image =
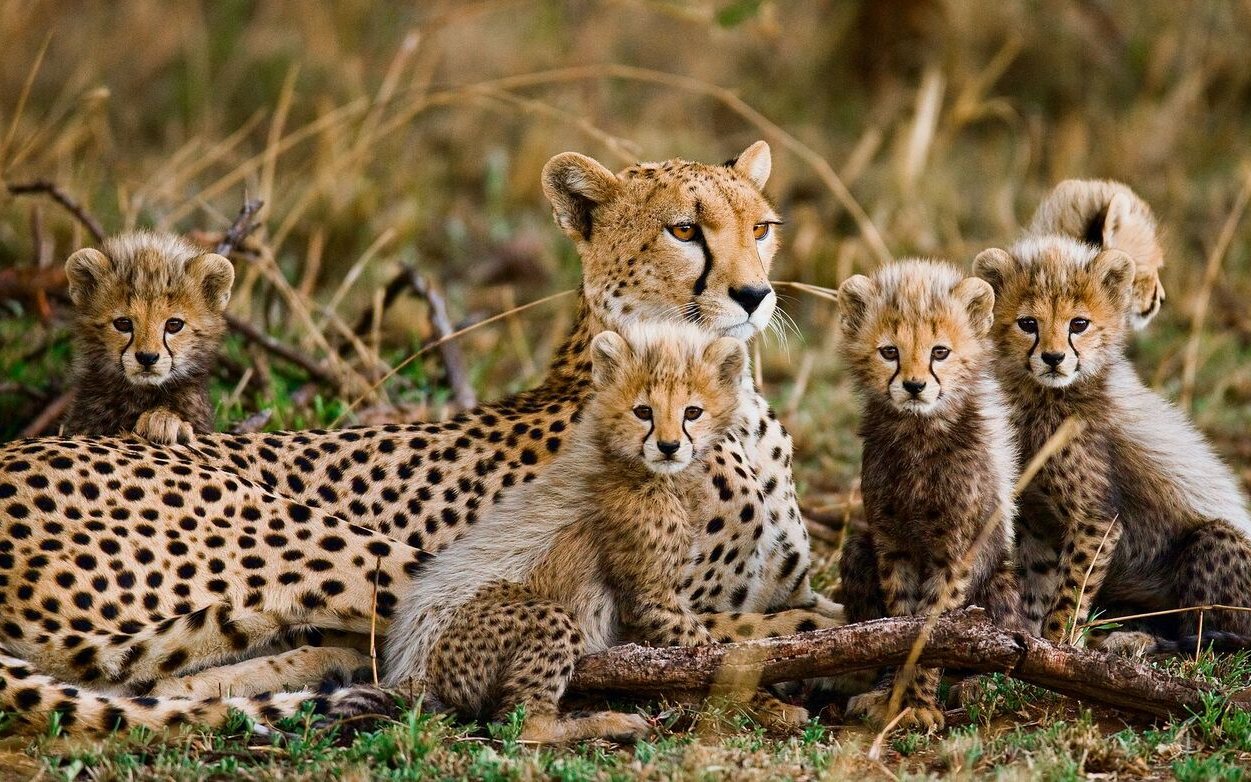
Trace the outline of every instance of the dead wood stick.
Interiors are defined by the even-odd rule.
[[[68,194],[55,183],[48,180],[37,180],[27,183],[8,185],[8,190],[12,195],[37,194],[46,194],[63,207],[83,225],[93,237],[97,243],[103,242],[106,235],[102,226],[96,218],[87,211],[85,207]]]
[[[264,201],[257,199],[249,199],[245,198],[245,202],[231,225],[216,246],[214,252],[227,257],[242,244],[250,233],[260,225],[251,220],[264,205]]]
[[[325,368],[304,354],[263,332],[252,324],[232,314],[226,313],[226,320],[231,329],[249,341],[257,345],[304,370],[309,376],[319,381],[333,386],[337,386],[337,379]]]
[[[260,431],[270,420],[274,411],[270,408],[265,408],[250,415],[231,428],[230,433],[235,434],[254,433]]]
[[[625,645],[581,659],[570,686],[579,691],[656,695],[677,691],[703,691],[725,677],[727,668],[750,666],[761,684],[837,675],[904,663],[926,621],[925,616],[877,620],[779,638],[695,647],[656,648]],[[1203,683],[1175,676],[1130,659],[1053,643],[998,628],[989,622],[983,609],[967,608],[939,618],[917,663],[921,666],[968,670],[980,673],[1000,672],[1070,697],[1158,717],[1171,716],[1202,708],[1203,696],[1217,690]],[[1234,703],[1251,709],[1251,697],[1234,696]]]
[[[416,294],[427,302],[430,313],[429,318],[449,382],[453,392],[453,398],[463,411],[477,406],[476,395],[468,376],[463,355],[457,342],[447,338],[456,331],[449,317],[445,300],[435,286],[414,268],[406,266],[404,272],[409,285]]]
[[[68,407],[73,397],[73,391],[66,391],[51,401],[38,416],[29,423],[19,434],[19,438],[28,438],[40,436],[50,427],[57,422]]]

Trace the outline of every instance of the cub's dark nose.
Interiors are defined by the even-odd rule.
[[[742,306],[745,311],[750,315],[758,308],[760,304],[771,292],[771,288],[767,286],[747,286],[739,288],[731,287],[727,290],[731,298]]]
[[[919,395],[927,385],[926,381],[906,380],[902,382],[902,387],[912,395],[915,396]]]
[[[1042,352],[1041,357],[1045,364],[1053,368],[1057,367],[1062,363],[1065,358],[1065,353],[1049,352]]]
[[[136,360],[144,367],[152,367],[159,361],[159,354],[155,353],[137,352],[136,354]]]
[[[658,441],[657,444],[658,449],[664,456],[672,456],[678,452],[681,444],[677,441]]]

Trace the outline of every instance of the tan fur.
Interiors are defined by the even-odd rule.
[[[156,443],[187,442],[195,433],[213,432],[213,410],[208,394],[208,380],[225,327],[224,310],[229,298],[234,272],[227,258],[203,251],[178,236],[139,231],[107,239],[101,250],[83,249],[73,254],[65,264],[74,308],[75,389],[63,430],[68,434],[112,435],[133,431]]]
[[[1120,250],[1130,256],[1135,265],[1131,311],[1131,323],[1135,329],[1142,329],[1155,317],[1166,297],[1160,275],[1165,261],[1156,219],[1149,205],[1124,184],[1107,180],[1086,180],[1070,179],[1058,184],[1036,210],[1029,227],[1031,236],[1063,235],[1082,240],[1101,248]]]
[[[1024,577],[1022,591],[1027,619],[1049,639],[1063,638],[1071,625],[1085,621],[1093,603],[1151,610],[1213,602],[1251,606],[1251,518],[1235,478],[1185,416],[1141,383],[1124,354],[1127,303],[1132,295],[1133,263],[1122,251],[1098,249],[1063,236],[1029,238],[1009,250],[985,250],[975,260],[975,273],[995,287],[996,372],[1010,400],[1013,424],[1026,459],[1036,452],[1067,418],[1076,418],[1085,426],[1078,438],[1051,458],[1020,499],[1018,552]],[[1206,629],[1246,634],[1251,625],[1242,614],[1218,615],[1206,618]],[[1194,618],[1182,619],[1181,633],[1194,632]],[[1050,352],[1054,367],[1039,358]]]
[[[690,645],[712,642],[712,634],[677,594],[680,568],[694,533],[683,499],[691,482],[700,480],[698,463],[737,421],[746,351],[742,342],[729,337],[710,342],[700,329],[666,326],[597,335],[593,345],[596,391],[569,445],[549,472],[502,503],[451,552],[432,561],[419,576],[421,586],[407,597],[386,643],[387,682],[403,691],[411,680],[438,701],[471,718],[504,716],[520,703],[527,707],[523,738],[546,742],[591,735],[586,720],[592,720],[596,735],[638,735],[647,723],[625,715],[556,719],[557,707],[578,657],[627,640],[664,645]]]
[[[305,634],[368,633],[372,586],[379,562],[378,631],[386,631],[397,597],[410,589],[409,567],[420,557],[455,552],[459,538],[516,489],[545,476],[561,453],[591,391],[590,339],[600,330],[646,323],[693,323],[710,337],[752,334],[770,321],[771,290],[749,312],[736,296],[766,280],[777,238],[772,228],[756,241],[752,227],[774,214],[758,189],[768,172],[768,146],[751,146],[732,167],[676,161],[631,167],[592,188],[593,160],[566,154],[553,159],[544,182],[562,222],[576,214],[594,229],[577,243],[586,261],[578,319],[539,386],[439,423],[248,435],[202,434],[190,445],[158,447],[131,439],[50,437],[0,446],[0,641],[9,654],[36,660],[44,672],[109,693],[135,695],[190,674],[213,680],[215,667],[235,664],[241,692],[302,686],[307,671],[271,667],[272,658],[304,643]],[[721,638],[748,619],[761,634],[784,633],[842,623],[841,608],[810,589],[808,543],[791,479],[791,440],[767,404],[745,378],[738,424],[713,447],[684,503],[696,529],[677,584],[684,601]],[[675,240],[665,221],[697,212],[715,261],[707,268],[702,250]],[[32,707],[12,699],[13,686],[0,691],[0,706],[33,722],[48,717],[47,700]],[[377,694],[346,691],[323,701],[377,709]]]
[[[885,266],[870,278],[858,275],[845,281],[839,290],[842,357],[852,372],[862,407],[864,525],[853,528],[840,565],[848,616],[858,622],[882,616],[925,615],[974,603],[989,607],[994,622],[1017,626],[1019,607],[1011,555],[1014,509],[1011,494],[1017,471],[1015,446],[1002,394],[986,367],[992,351],[988,338],[994,300],[989,284],[966,277],[947,263],[907,260]],[[942,727],[944,715],[937,701],[938,670],[922,669],[903,683],[904,705],[912,710],[902,724],[930,728]],[[884,723],[891,684],[853,699],[848,711]],[[967,562],[968,552],[996,510],[1001,514],[985,545]]]

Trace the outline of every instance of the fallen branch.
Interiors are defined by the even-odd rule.
[[[252,324],[232,314],[226,313],[226,320],[231,329],[249,341],[257,345],[302,369],[311,377],[319,381],[337,387],[337,380],[334,375],[314,360],[265,333]]]
[[[8,190],[13,195],[38,194],[46,194],[68,211],[72,215],[87,229],[97,243],[103,242],[106,236],[105,232],[99,221],[87,211],[85,207],[59,187],[56,183],[46,180],[37,180],[28,183],[8,185]]]
[[[40,436],[61,418],[72,400],[73,391],[66,391],[51,401],[38,416],[29,423],[19,434],[19,438],[30,438]]]
[[[425,300],[429,307],[429,317],[433,331],[453,394],[453,398],[463,411],[477,406],[476,395],[468,376],[463,355],[457,342],[448,338],[456,331],[449,317],[445,301],[439,291],[430,283],[428,279],[411,267],[406,267],[405,272],[410,286],[416,294]]]
[[[243,206],[233,222],[216,246],[214,251],[218,254],[229,257],[230,254],[240,247],[250,233],[260,225],[251,221],[264,205],[263,200],[246,198]]]
[[[273,410],[269,408],[265,408],[248,416],[230,429],[230,434],[239,434],[254,433],[260,431],[269,421],[272,418]]]
[[[677,691],[704,691],[726,676],[726,671],[745,659],[761,684],[838,675],[905,663],[926,623],[926,616],[877,620],[779,638],[696,647],[656,648],[626,645],[585,657],[578,665],[570,687],[578,691],[657,695]],[[968,608],[945,615],[937,621],[917,662],[920,666],[957,669],[981,673],[999,672],[1072,698],[1157,717],[1181,715],[1202,709],[1205,696],[1218,691],[1205,683],[1176,676],[1135,660],[1058,644],[998,628],[989,622],[983,609]],[[1251,709],[1251,695],[1234,694],[1230,702]]]

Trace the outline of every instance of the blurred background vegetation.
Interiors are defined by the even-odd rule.
[[[110,232],[142,225],[211,239],[229,224],[246,194],[265,200],[260,227],[236,260],[238,281],[231,311],[335,372],[342,384],[310,383],[301,369],[232,335],[216,386],[222,428],[269,409],[268,428],[442,416],[453,403],[437,351],[408,364],[345,417],[347,402],[420,347],[432,335],[424,301],[403,294],[376,319],[383,287],[407,263],[444,292],[453,326],[464,326],[577,284],[578,268],[571,246],[553,227],[537,181],[543,161],[566,148],[586,152],[615,167],[640,159],[724,160],[761,136],[774,144],[775,165],[769,192],[789,221],[773,277],[831,287],[891,255],[943,256],[965,265],[980,248],[1012,241],[1047,188],[1064,177],[1113,177],[1127,182],[1152,204],[1166,230],[1168,301],[1160,318],[1133,346],[1139,367],[1153,385],[1187,403],[1241,469],[1251,461],[1251,331],[1248,233],[1239,221],[1251,132],[1251,3],[1142,3],[1135,0],[811,0],[674,0],[476,0],[406,3],[216,2],[0,0],[0,180],[7,185],[50,179],[86,206]],[[800,485],[813,492],[843,492],[854,480],[857,459],[852,398],[832,356],[830,301],[786,287],[784,305],[803,335],[761,341],[765,386],[798,439]],[[31,429],[66,389],[66,306],[54,292],[47,307],[27,297],[0,302],[0,439]],[[490,398],[533,384],[571,316],[567,297],[484,326],[460,343],[478,397]],[[0,270],[56,265],[90,238],[70,216],[45,197],[7,195],[0,187]],[[1226,223],[1235,228],[1227,250],[1216,245]],[[1186,394],[1181,379],[1189,362],[1197,378]]]

